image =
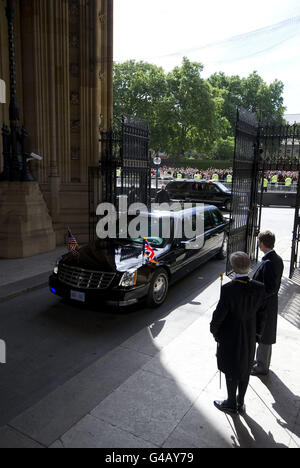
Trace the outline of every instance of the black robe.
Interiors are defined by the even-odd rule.
[[[220,301],[214,313],[210,327],[211,332],[218,343],[217,358],[219,370],[225,373],[226,375],[238,380],[245,381],[249,378],[254,362],[256,347],[256,341],[262,334],[266,318],[265,307],[265,294],[264,285],[256,281],[252,281],[247,277],[243,277],[226,284],[222,288]]]
[[[284,266],[281,257],[277,255],[275,251],[271,251],[264,256],[259,266],[253,276],[253,279],[262,283],[265,285],[266,297],[267,319],[263,335],[262,336],[261,343],[268,345],[276,344],[278,309],[278,294],[280,287]]]

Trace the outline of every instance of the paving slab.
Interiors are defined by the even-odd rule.
[[[181,419],[192,406],[198,394],[197,390],[176,385],[169,379],[147,372],[140,370],[125,382],[114,392],[103,401],[98,407],[93,410],[91,414],[98,419],[106,421],[116,426],[156,445],[161,446],[175,428]]]
[[[145,363],[150,358],[144,354],[137,353],[121,347],[118,347],[109,353],[104,357],[80,373],[75,377],[48,395],[35,405],[10,422],[10,425],[21,432],[38,441],[45,446],[49,446],[68,430],[90,411],[94,408],[125,380]]]
[[[201,448],[228,448],[233,446],[233,442],[234,432],[231,424],[227,417],[213,406],[214,393],[216,400],[219,383],[219,378],[216,371],[209,385],[209,391],[204,391],[200,393],[197,399],[189,410],[165,442],[163,447],[176,449],[183,448],[190,448],[194,449]]]
[[[130,433],[112,425],[107,422],[98,419],[90,415],[88,415],[79,422],[65,435],[59,440],[54,443],[50,448],[105,448],[109,449],[114,448],[134,448],[138,449],[145,448],[154,448],[156,446]]]
[[[209,325],[215,304],[219,296],[220,282],[217,278],[201,290],[188,293],[182,303],[173,304],[175,295],[166,306],[165,315],[146,327],[92,365],[67,382],[2,429],[4,440],[13,445],[34,444],[56,448],[73,447],[138,448],[146,447],[185,448],[222,447],[273,448],[300,448],[299,433],[300,424],[299,329],[280,315],[278,321],[278,340],[273,349],[271,371],[268,378],[251,377],[246,399],[247,411],[244,416],[229,416],[217,410],[213,404],[213,400],[227,398],[224,376],[220,390],[215,354],[216,344],[209,332]],[[286,300],[296,296],[292,296],[293,285],[286,282]]]
[[[64,254],[67,253],[67,246],[60,246],[54,250],[54,251],[30,257],[19,259],[0,259],[0,263],[1,267],[0,272],[0,286],[8,285],[23,280],[43,274],[51,272],[57,259]]]
[[[0,448],[45,448],[35,441],[31,439],[25,435],[19,432],[13,428],[7,426],[3,426],[5,427],[0,428]]]

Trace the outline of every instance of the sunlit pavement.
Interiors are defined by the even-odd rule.
[[[0,447],[56,447],[153,448],[256,447],[300,448],[300,377],[299,366],[300,344],[299,338],[300,318],[300,285],[284,278],[280,299],[280,314],[278,326],[278,342],[274,347],[270,375],[261,378],[251,377],[246,399],[246,414],[242,416],[231,416],[220,412],[213,406],[213,400],[226,398],[225,380],[223,376],[221,390],[215,356],[216,344],[209,332],[209,322],[220,292],[219,273],[225,268],[223,263],[212,261],[206,267],[202,267],[172,288],[166,304],[154,314],[144,309],[141,313],[145,317],[150,316],[153,320],[100,358],[54,389],[28,409],[17,416],[0,429]],[[272,230],[272,212],[268,210],[262,224]],[[284,244],[278,239],[279,253],[288,252]],[[292,237],[290,233],[279,232],[280,239]],[[291,218],[285,210],[286,224]]]

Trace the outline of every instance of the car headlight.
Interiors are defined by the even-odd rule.
[[[120,287],[124,287],[126,288],[135,286],[137,281],[137,271],[133,271],[135,272],[125,272],[122,277],[119,285]]]
[[[53,272],[56,276],[58,274],[59,264],[61,260],[61,258],[59,258],[56,262],[55,266],[54,267]]]

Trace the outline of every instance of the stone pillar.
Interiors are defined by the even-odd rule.
[[[54,250],[56,246],[56,238],[46,204],[37,182],[21,182],[1,181],[0,186],[0,258],[23,258]],[[19,127],[19,108],[17,102],[17,82],[16,69],[22,61],[20,57],[20,47],[15,47],[17,41],[19,43],[19,34],[15,36],[15,13],[14,9],[7,10],[7,15],[9,22],[10,78],[10,87],[9,91],[10,99],[9,115],[12,132]],[[22,142],[23,151],[27,154],[27,145],[25,149]],[[1,17],[1,23],[3,20],[3,10],[0,11]],[[18,24],[19,10],[17,10],[17,19],[16,23]],[[17,146],[9,150],[13,153]],[[18,138],[18,135],[14,134],[14,138]],[[16,31],[20,30],[19,24]],[[25,136],[25,129],[22,135]]]
[[[14,259],[17,258],[24,258],[54,250],[56,246],[56,237],[53,229],[51,217],[49,216],[48,211],[37,182],[21,183],[23,182],[1,182],[0,187],[0,258]]]
[[[88,167],[98,165],[100,156],[99,139],[101,130],[105,131],[110,127],[112,119],[112,66],[113,0],[21,0],[16,3],[17,62],[18,94],[22,120],[29,134],[29,151],[41,155],[44,160],[31,162],[31,169],[39,184],[51,216],[58,244],[62,244],[68,224],[81,243],[88,240]],[[8,61],[6,55],[7,46],[1,39],[7,37],[4,0],[0,0],[0,76],[9,84],[7,79]],[[8,106],[0,106],[0,120],[1,124],[7,120]]]

